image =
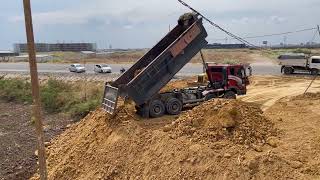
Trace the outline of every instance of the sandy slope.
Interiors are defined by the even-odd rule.
[[[246,96],[240,97],[241,100],[248,102],[255,102],[262,105],[262,110],[265,110],[274,104],[278,100],[286,96],[293,96],[298,95],[304,93],[304,92],[312,80],[313,77],[309,76],[255,76],[250,80],[252,85],[248,86],[248,91]],[[320,78],[313,83],[308,92],[316,92],[320,91]]]

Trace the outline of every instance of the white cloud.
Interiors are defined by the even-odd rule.
[[[131,25],[126,25],[122,28],[127,29],[133,29],[133,26]]]
[[[287,18],[283,17],[275,16],[271,16],[268,20],[269,23],[279,24],[283,23],[287,21]]]
[[[175,0],[123,0],[119,1],[107,0],[94,0],[88,1],[82,0],[78,0],[72,8],[60,9],[56,9],[49,11],[45,11],[37,9],[33,12],[35,29],[41,32],[41,27],[45,27],[53,31],[44,33],[55,33],[54,29],[58,27],[64,31],[65,25],[80,25],[77,27],[86,27],[83,29],[71,30],[60,33],[67,37],[72,36],[81,38],[85,33],[87,39],[99,39],[102,37],[112,39],[114,45],[123,43],[137,45],[133,38],[143,36],[146,40],[139,45],[145,47],[152,45],[151,42],[156,42],[161,36],[167,32],[169,23],[173,27],[180,14],[189,10]],[[218,24],[232,32],[241,36],[282,32],[299,29],[308,28],[318,23],[318,17],[314,15],[318,10],[320,4],[318,0],[310,0],[306,1],[296,0],[270,0],[266,1],[256,0],[184,0],[188,3]],[[206,24],[205,23],[210,38],[224,38],[226,35]],[[23,22],[23,15],[8,18],[11,23],[19,23]],[[101,30],[100,34],[96,31]],[[42,3],[40,0],[36,3]],[[297,39],[303,40],[303,37]]]

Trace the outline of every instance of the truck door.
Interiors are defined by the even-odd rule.
[[[312,69],[316,69],[320,70],[320,58],[312,58],[311,61],[310,68]]]
[[[209,69],[207,73],[208,79],[212,82],[210,82],[213,88],[218,89],[223,87],[224,86],[224,82],[225,76],[224,78],[223,68],[221,67],[210,67],[209,65]]]

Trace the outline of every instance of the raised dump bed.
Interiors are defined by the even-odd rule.
[[[106,84],[105,93],[103,101],[103,108],[108,112],[112,114],[116,110],[118,96],[124,97],[128,97],[133,100],[136,104],[138,106],[147,102],[155,95],[173,78],[175,74],[179,72],[202,48],[206,46],[208,42],[204,39],[207,37],[207,33],[202,23],[202,18],[198,18],[194,16],[189,17],[191,18],[180,18],[176,27],[172,30],[159,42],[138,61],[115,81],[111,84]]]

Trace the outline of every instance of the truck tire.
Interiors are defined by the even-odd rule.
[[[154,118],[158,117],[162,117],[160,116],[164,115],[165,111],[165,107],[161,100],[153,100],[150,104],[149,106],[150,110],[149,109],[150,115],[150,116]]]
[[[232,91],[227,91],[224,95],[223,97],[226,99],[236,99],[236,94]]]
[[[205,101],[211,100],[212,99],[216,97],[214,94],[210,94],[210,93],[205,96]]]
[[[312,69],[311,71],[311,75],[315,75],[314,76],[318,75],[319,71],[318,69]]]
[[[180,114],[181,110],[182,110],[182,106],[183,106],[181,101],[179,99],[175,98],[171,98],[167,100],[166,105],[166,109],[167,113],[171,115],[175,115]]]
[[[293,69],[290,67],[284,67],[284,74],[288,75],[293,73]]]

